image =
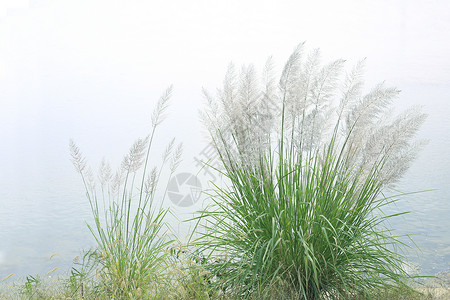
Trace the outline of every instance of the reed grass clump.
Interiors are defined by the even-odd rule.
[[[198,243],[204,251],[211,254],[207,268],[214,275],[213,279],[225,291],[237,297],[274,297],[273,292],[279,290],[304,299],[314,299],[348,297],[354,293],[361,294],[380,288],[390,288],[404,287],[408,275],[403,269],[404,258],[393,248],[401,243],[384,225],[384,221],[392,216],[381,215],[381,208],[394,200],[383,197],[381,183],[377,178],[378,169],[383,167],[381,161],[367,174],[347,167],[348,158],[335,150],[332,142],[323,153],[298,154],[290,147],[274,156],[263,156],[256,168],[247,168],[231,163],[227,164],[224,174],[230,181],[230,189],[218,189],[214,197],[215,208],[203,212],[202,218],[207,218],[206,231]],[[287,145],[280,144],[280,149]]]
[[[391,116],[392,101],[398,93],[397,89],[379,85],[363,96],[361,74],[362,62],[342,78],[342,59],[321,67],[317,49],[303,60],[302,45],[292,53],[276,86],[270,60],[266,66],[262,85],[258,81],[253,67],[243,67],[239,77],[231,66],[226,76],[223,89],[219,90],[217,97],[206,94],[210,109],[204,114],[223,167],[221,171],[229,183],[226,187],[216,187],[211,194],[213,204],[202,212],[198,219],[202,227],[201,237],[194,242],[208,257],[206,269],[211,272],[210,280],[230,298],[345,299],[362,296],[367,297],[381,289],[396,290],[408,289],[407,282],[413,278],[404,271],[404,258],[400,249],[403,245],[388,227],[386,221],[400,214],[385,215],[382,208],[398,199],[384,194],[404,173],[423,142],[411,141],[426,116],[416,108],[397,116]]]
[[[73,162],[83,181],[93,216],[94,224],[87,224],[96,241],[95,258],[93,262],[96,266],[97,285],[94,287],[100,295],[119,299],[126,298],[151,298],[158,294],[158,290],[162,283],[167,266],[168,246],[174,241],[167,233],[167,228],[164,219],[169,210],[162,208],[165,192],[157,194],[157,185],[163,171],[166,167],[172,175],[179,163],[181,156],[181,145],[175,149],[174,140],[169,144],[163,155],[161,166],[149,170],[150,154],[157,126],[161,123],[164,114],[167,108],[171,92],[170,87],[160,99],[152,116],[152,128],[149,136],[143,139],[139,139],[133,144],[117,172],[113,174],[109,165],[106,161],[102,161],[96,182],[85,160],[78,147],[71,140],[70,147]],[[155,205],[155,199],[158,195],[162,197],[160,206]]]

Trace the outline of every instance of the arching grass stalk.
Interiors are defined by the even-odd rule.
[[[93,216],[94,225],[87,224],[97,243],[97,263],[99,267],[100,283],[99,288],[103,296],[120,298],[127,297],[150,297],[157,292],[158,283],[166,267],[167,246],[172,243],[167,234],[164,219],[168,211],[160,206],[156,208],[153,203],[156,195],[158,182],[164,168],[170,169],[170,177],[174,172],[181,157],[181,145],[174,151],[174,141],[171,142],[164,153],[161,166],[148,173],[148,167],[151,148],[156,128],[161,122],[171,94],[170,87],[159,101],[152,117],[152,127],[150,136],[144,139],[138,139],[124,158],[121,166],[113,177],[111,169],[107,163],[103,161],[98,175],[100,186],[96,186],[90,169],[86,168],[86,162],[78,148],[72,141],[70,144],[71,154],[75,166],[82,178]]]

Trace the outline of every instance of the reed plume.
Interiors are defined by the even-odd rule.
[[[380,83],[364,94],[363,72],[365,60],[360,60],[349,72],[344,72],[345,60],[339,59],[324,65],[321,62],[319,49],[315,49],[305,56],[303,43],[296,47],[288,59],[276,84],[273,68],[272,58],[268,59],[260,79],[253,65],[243,67],[239,75],[235,72],[235,67],[231,64],[227,70],[222,88],[214,96],[204,90],[207,108],[201,115],[219,150],[232,149],[230,153],[232,159],[251,165],[257,161],[257,156],[274,146],[274,141],[281,136],[294,142],[297,152],[313,152],[322,150],[337,129],[336,144],[345,145],[345,152],[352,167],[368,168],[384,156],[386,161],[382,176],[386,185],[392,186],[402,177],[417,154],[426,141],[414,139],[416,134],[427,116],[417,108],[410,109],[396,116],[392,115],[394,103],[400,92],[397,88]],[[283,132],[279,126],[284,117]]]

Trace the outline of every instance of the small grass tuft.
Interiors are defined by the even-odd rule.
[[[157,126],[161,123],[168,105],[171,92],[171,87],[163,95],[158,103],[152,116],[152,130],[148,137],[136,140],[123,160],[120,169],[113,175],[108,162],[102,161],[98,175],[99,185],[93,178],[92,172],[87,167],[86,161],[78,147],[71,140],[70,147],[73,163],[82,178],[90,205],[94,220],[94,225],[88,225],[89,229],[97,242],[97,247],[93,253],[94,261],[98,278],[95,288],[102,295],[115,298],[151,298],[158,293],[160,282],[166,271],[167,265],[166,260],[168,255],[166,249],[174,240],[169,238],[164,220],[169,210],[155,207],[154,201],[157,191],[156,187],[166,163],[170,162],[170,177],[175,170],[181,156],[181,146],[172,156],[174,141],[170,143],[163,157],[162,165],[149,173],[148,168],[151,148]],[[75,284],[79,280],[83,283],[82,274],[75,269],[72,275],[75,279],[71,281]],[[78,291],[83,295],[83,284]]]

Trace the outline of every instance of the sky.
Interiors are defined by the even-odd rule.
[[[204,103],[201,93],[202,86],[213,91],[221,84],[227,66],[231,61],[237,65],[253,63],[260,68],[270,55],[280,68],[296,45],[305,41],[309,49],[320,48],[325,61],[340,58],[348,60],[349,66],[362,58],[367,58],[366,79],[369,85],[384,80],[402,89],[404,85],[421,83],[438,84],[448,83],[450,76],[450,2],[444,0],[422,1],[211,1],[76,0],[1,0],[0,6],[0,113],[1,139],[9,142],[11,152],[38,144],[45,144],[69,136],[94,148],[98,146],[95,141],[108,144],[108,140],[92,139],[94,135],[112,138],[111,144],[115,144],[131,130],[143,126],[146,113],[150,112],[159,95],[170,85],[174,85],[173,103],[171,115],[178,123],[167,133],[178,132],[182,136],[190,135],[183,128],[199,131],[198,112]],[[116,134],[108,134],[106,120],[113,120],[117,125]]]
[[[308,1],[228,0],[152,1],[132,0],[0,0],[0,209],[7,211],[13,221],[23,215],[43,214],[59,206],[48,202],[45,198],[32,200],[41,204],[27,208],[19,201],[12,205],[8,197],[28,192],[30,198],[43,190],[70,194],[74,181],[61,180],[67,172],[76,175],[70,163],[68,147],[70,139],[74,139],[92,164],[97,164],[103,155],[117,164],[136,138],[147,135],[150,125],[150,117],[154,106],[167,87],[173,85],[174,89],[167,119],[158,133],[158,147],[163,147],[173,137],[184,144],[185,152],[182,170],[192,170],[193,157],[198,156],[207,143],[198,113],[205,105],[201,88],[213,91],[220,86],[230,61],[238,66],[253,63],[259,71],[271,55],[279,71],[298,43],[306,42],[306,49],[321,48],[324,63],[341,58],[346,59],[348,69],[360,59],[366,58],[366,82],[369,87],[383,80],[403,91],[399,106],[418,104],[434,108],[433,121],[425,124],[429,132],[435,132],[431,154],[425,163],[438,167],[440,162],[431,158],[446,155],[450,141],[447,130],[438,124],[448,116],[450,95],[450,0]],[[0,248],[0,261],[7,261],[7,251]]]

